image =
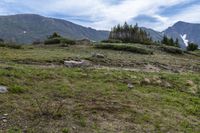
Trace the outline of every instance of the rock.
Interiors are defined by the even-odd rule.
[[[165,81],[162,83],[162,87],[163,86],[167,88],[171,88],[172,86],[169,82]]]
[[[8,121],[5,119],[3,119],[3,122],[6,123]]]
[[[91,56],[97,58],[105,58],[105,56],[103,54],[95,53]]]
[[[64,61],[64,65],[67,67],[73,68],[74,67],[85,67],[89,66],[89,62],[88,62],[84,60],[78,61],[71,60],[69,61]]]
[[[159,68],[149,64],[145,66],[145,70],[149,72],[159,72],[161,70]]]
[[[194,86],[195,85],[193,81],[189,80],[187,80],[186,83],[187,86]]]
[[[163,82],[160,80],[156,80],[155,83],[159,85]]]
[[[4,116],[8,116],[8,114],[3,114]]]
[[[5,86],[0,86],[0,93],[4,93],[8,92],[7,87]]]
[[[133,84],[130,84],[129,82],[128,87],[129,89],[133,89],[134,88]]]
[[[171,70],[175,73],[181,73],[181,70],[175,69]]]
[[[150,79],[146,78],[144,78],[141,82],[141,84],[146,84],[144,85],[150,84],[151,84],[151,83]]]
[[[8,119],[4,116],[0,118],[3,120],[4,119]]]

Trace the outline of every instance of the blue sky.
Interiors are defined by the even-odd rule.
[[[124,21],[133,24],[137,23],[141,26],[152,28],[156,30],[161,31],[179,21],[184,21],[194,23],[200,23],[200,0],[0,0],[0,15],[25,14],[23,13],[39,14],[45,16],[59,18],[74,22],[75,23],[89,27],[92,27],[97,29],[108,30],[113,26],[119,23],[124,23]]]

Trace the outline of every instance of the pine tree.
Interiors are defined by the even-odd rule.
[[[198,45],[193,43],[189,43],[187,47],[187,51],[194,51],[198,49]]]
[[[129,43],[129,42],[132,43],[150,43],[152,41],[149,37],[147,33],[145,31],[138,27],[138,24],[134,25],[135,26],[130,25],[129,26],[127,22],[125,22],[124,25],[121,26],[121,25],[114,26],[111,30],[109,38],[111,40],[121,40],[122,42]]]

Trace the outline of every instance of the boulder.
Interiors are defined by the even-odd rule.
[[[133,89],[134,88],[133,84],[130,84],[129,82],[128,87],[129,89]]]
[[[78,61],[71,60],[69,61],[64,61],[64,65],[67,67],[73,68],[74,67],[85,67],[89,66],[89,62],[84,60]]]
[[[171,88],[172,86],[169,82],[165,81],[163,83],[162,81],[162,86],[166,88]]]
[[[97,58],[105,58],[105,56],[103,54],[95,53],[91,56]]]
[[[191,80],[187,80],[186,83],[187,86],[194,86],[195,85],[193,81]]]
[[[8,90],[6,86],[0,86],[0,93],[4,93],[8,92]]]
[[[151,83],[150,79],[146,78],[144,78],[141,82],[142,85],[147,85],[151,84]]]

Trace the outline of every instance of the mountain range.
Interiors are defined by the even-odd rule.
[[[17,14],[19,15],[0,16],[0,38],[5,40],[8,41],[20,43],[29,44],[37,40],[43,41],[46,37],[50,35],[54,32],[56,32],[60,34],[65,37],[72,39],[83,39],[87,38],[91,40],[97,41],[105,39],[108,37],[109,33],[108,31],[99,31],[91,28],[87,28],[73,23],[65,20],[52,18],[44,17],[39,15],[31,14]]]
[[[82,39],[86,38],[91,40],[98,41],[102,40],[107,39],[109,35],[109,31],[103,31],[81,26],[65,20],[46,17],[34,14],[17,14],[19,15],[0,16],[0,38],[5,40],[8,41],[26,44],[29,44],[37,40],[43,41],[46,37],[50,35],[54,32],[56,32],[60,34],[65,37],[73,39]],[[200,24],[195,24],[179,21],[172,26],[161,32],[159,32],[149,28],[142,27],[143,31],[144,29],[154,41],[161,41],[164,35],[174,39],[178,39],[181,47],[186,48],[188,44],[188,42],[192,42],[198,44],[200,48]]]
[[[194,43],[199,45],[200,48],[200,24],[186,23],[188,22],[179,21],[172,26],[161,32],[156,31],[152,29],[144,28],[143,26],[143,30],[145,30],[150,36],[154,41],[161,41],[164,35],[165,35],[170,38],[173,38],[174,40],[178,39],[181,48],[185,48],[187,47],[189,42]]]

